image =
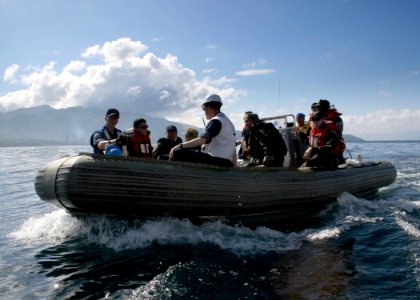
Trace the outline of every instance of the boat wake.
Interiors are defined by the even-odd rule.
[[[112,219],[101,216],[93,217],[76,218],[68,214],[63,210],[57,210],[39,217],[34,217],[27,220],[21,227],[8,235],[21,243],[38,244],[59,244],[68,240],[82,238],[89,243],[100,245],[116,251],[149,247],[156,243],[162,245],[189,245],[210,244],[239,255],[250,255],[267,253],[271,251],[278,252],[299,249],[303,243],[336,238],[355,227],[366,224],[379,223],[387,216],[396,218],[396,222],[409,234],[415,237],[419,238],[418,224],[413,224],[409,217],[402,212],[419,210],[420,202],[397,200],[376,200],[372,201],[355,197],[347,193],[343,193],[336,202],[320,213],[325,220],[320,228],[307,228],[300,231],[286,232],[277,231],[263,226],[253,229],[243,226],[231,226],[219,220],[196,225],[185,219],[165,218],[142,220],[132,220]]]

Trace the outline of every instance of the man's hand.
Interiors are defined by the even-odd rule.
[[[127,137],[123,135],[122,135],[116,139],[116,145],[120,146],[127,145],[128,141]]]

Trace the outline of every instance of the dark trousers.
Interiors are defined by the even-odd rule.
[[[336,170],[338,166],[338,158],[335,156],[329,153],[321,152],[319,152],[315,154],[302,165],[303,166],[307,167],[322,168],[329,170]]]
[[[230,160],[222,158],[216,157],[214,157],[206,153],[204,153],[199,150],[195,150],[183,148],[178,148],[180,149],[175,150],[174,155],[172,160],[177,161],[191,162],[198,163],[213,165],[215,165],[223,167],[232,167],[235,165]]]

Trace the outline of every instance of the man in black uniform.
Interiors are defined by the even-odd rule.
[[[257,114],[252,113],[247,116],[252,123],[252,125],[250,129],[249,144],[250,155],[252,156],[252,165],[263,165],[269,167],[283,167],[284,157],[287,153],[287,147],[280,133],[272,123],[266,123],[260,120]]]
[[[157,145],[154,151],[153,152],[153,157],[159,159],[168,160],[169,158],[169,153],[172,148],[177,145],[181,143],[182,143],[182,139],[177,135],[177,128],[173,125],[169,125],[166,129],[167,137],[165,138],[161,138],[157,141]]]

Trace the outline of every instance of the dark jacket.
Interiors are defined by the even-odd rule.
[[[98,154],[104,154],[104,151],[98,148],[97,145],[100,140],[109,140],[118,138],[121,134],[121,130],[114,128],[113,132],[111,133],[108,132],[106,126],[103,126],[103,127],[97,130],[91,135],[90,140],[90,145],[91,145],[93,149],[93,153]]]
[[[248,157],[242,152],[249,147],[249,142],[250,130],[246,128],[243,128],[241,135],[241,144],[238,153],[238,158],[241,159],[245,159]]]
[[[181,143],[182,143],[182,139],[178,136],[175,141],[172,141],[166,138],[161,138],[157,141],[157,145],[153,153],[153,158],[168,160],[170,150],[175,146]]]
[[[252,125],[250,132],[249,145],[252,158],[253,157],[255,164],[263,164],[267,166],[283,166],[284,157],[287,153],[287,147],[280,133],[274,126],[272,123],[267,123],[260,121]]]

